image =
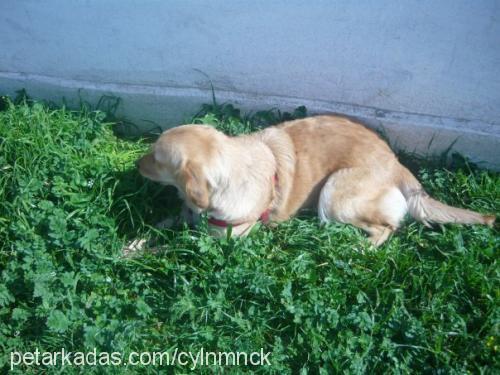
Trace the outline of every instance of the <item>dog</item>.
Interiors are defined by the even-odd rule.
[[[245,235],[259,221],[265,224],[279,223],[292,217],[304,209],[316,209],[322,224],[334,220],[361,228],[368,233],[370,241],[376,246],[382,245],[399,226],[407,213],[417,220],[428,226],[432,223],[452,223],[493,225],[495,216],[449,206],[431,198],[410,171],[402,165],[387,144],[375,132],[347,118],[327,115],[290,121],[246,135],[230,137],[208,125],[184,125],[164,131],[148,153],[137,161],[139,171],[144,177],[163,184],[175,186],[188,208],[196,214],[207,213],[210,232],[217,236],[225,236],[230,226],[232,235]]]

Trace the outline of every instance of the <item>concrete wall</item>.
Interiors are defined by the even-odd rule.
[[[500,169],[500,4],[498,0],[345,1],[295,1],[291,0],[217,1],[49,0],[42,1],[0,0],[0,93],[11,93],[24,86],[32,96],[59,101],[63,95],[72,103],[76,103],[78,95],[94,103],[103,93],[119,95],[123,100],[119,113],[146,129],[151,127],[151,121],[165,127],[185,122],[198,110],[201,103],[211,102],[210,79],[220,101],[230,101],[245,109],[265,109],[273,106],[285,110],[305,104],[312,113],[339,112],[358,117],[371,125],[384,127],[394,143],[404,148],[421,152],[432,152],[444,149],[458,137],[454,148],[489,167]]]

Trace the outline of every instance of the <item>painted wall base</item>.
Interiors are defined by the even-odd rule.
[[[245,111],[252,111],[276,108],[286,112],[302,105],[306,106],[309,114],[339,113],[353,117],[371,127],[382,128],[394,148],[414,152],[423,155],[430,155],[443,152],[453,143],[452,151],[461,153],[482,167],[500,171],[500,129],[498,125],[486,123],[479,120],[469,120],[392,111],[343,103],[282,96],[264,96],[238,92],[219,90],[215,87],[218,102],[228,102]],[[87,81],[63,79],[31,74],[9,73],[0,73],[0,86],[2,93],[13,96],[17,90],[25,88],[32,98],[49,100],[59,104],[63,103],[63,97],[69,107],[78,108],[81,99],[95,105],[103,95],[112,95],[122,98],[116,115],[129,121],[138,127],[128,129],[132,132],[160,131],[176,125],[187,123],[203,104],[212,102],[211,90],[207,89],[125,84],[101,83]]]

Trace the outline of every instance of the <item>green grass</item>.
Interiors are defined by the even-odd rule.
[[[151,226],[168,214],[174,214],[180,205],[173,191],[142,179],[134,168],[134,162],[149,146],[143,141],[132,142],[116,138],[101,112],[50,109],[42,104],[4,101],[0,122],[0,370],[8,370],[10,351],[84,351],[113,352],[182,350],[253,351],[271,351],[271,367],[204,368],[203,372],[312,373],[492,373],[499,370],[499,305],[498,230],[479,226],[467,227],[451,225],[429,229],[410,221],[380,249],[373,251],[361,230],[335,223],[320,229],[316,217],[306,216],[291,220],[273,229],[261,228],[245,238],[216,240],[208,236],[202,226],[198,231],[186,229],[157,231]],[[430,194],[448,203],[492,213],[500,212],[500,175],[475,169],[462,161],[451,171],[430,160],[407,158]],[[306,114],[302,107],[292,114],[267,111],[244,117],[233,106],[212,104],[205,106],[196,121],[211,123],[230,133],[247,132],[263,125]],[[160,250],[133,258],[121,258],[121,248],[129,239],[152,238]],[[86,367],[85,373],[123,373],[124,367]],[[46,373],[81,373],[81,367],[44,367]],[[173,368],[133,367],[139,373],[171,372]],[[41,373],[36,367],[17,367],[17,373]],[[176,367],[183,373],[189,368]]]

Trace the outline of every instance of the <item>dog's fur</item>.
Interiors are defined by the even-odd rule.
[[[185,125],[165,131],[154,145],[151,152],[138,161],[141,175],[161,183],[176,186],[188,206],[197,213],[207,212],[209,216],[233,225],[233,234],[240,235],[246,233],[259,219],[263,212],[267,212],[271,223],[286,220],[302,209],[317,209],[322,222],[334,220],[355,225],[366,231],[375,245],[380,245],[397,229],[406,213],[427,225],[434,223],[493,224],[495,217],[443,204],[429,197],[415,177],[398,160],[386,143],[370,130],[346,118],[335,116],[319,116],[287,122],[249,135],[230,137],[207,125]],[[226,230],[213,227],[220,236]]]

